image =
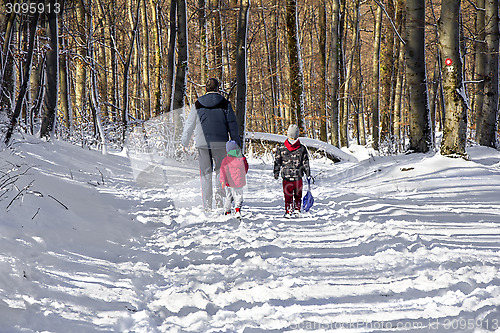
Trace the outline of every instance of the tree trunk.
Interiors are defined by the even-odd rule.
[[[59,54],[58,31],[58,14],[53,10],[47,12],[47,33],[49,49],[46,52],[46,89],[44,105],[44,111],[42,117],[42,121],[40,133],[40,137],[50,138],[51,132],[54,128],[54,123],[56,119],[56,111],[58,103],[59,73]],[[57,0],[50,0],[51,8],[53,8]]]
[[[149,57],[150,41],[149,37],[150,31],[150,26],[148,20],[148,15],[147,11],[148,7],[145,0],[143,2],[141,13],[142,35],[141,41],[142,53],[141,66],[142,76],[141,74],[142,81],[142,85],[141,89],[143,94],[143,107],[144,119],[147,120],[151,117],[151,93],[150,95],[151,88],[150,81],[151,83],[150,70],[150,55]],[[152,7],[153,12],[155,7]]]
[[[361,56],[362,48],[360,36],[359,25],[359,21],[357,24],[358,26],[356,52],[356,78],[357,82],[356,86],[357,94],[357,112],[358,144],[362,145],[366,145],[366,131],[365,120],[364,89],[365,85],[362,72],[362,61]]]
[[[213,38],[214,61],[215,73],[214,75],[222,84],[224,79],[223,74],[223,58],[222,35],[221,13],[220,10],[220,0],[210,0],[213,22],[213,32],[214,40]]]
[[[5,144],[8,145],[10,141],[17,123],[17,121],[20,115],[23,103],[27,90],[30,75],[33,56],[35,36],[39,17],[39,13],[37,10],[30,19],[29,24],[29,40],[27,46],[26,55],[26,60],[24,64],[25,68],[23,75],[23,79],[19,92],[15,108],[11,118],[10,124],[5,137]]]
[[[303,134],[305,132],[304,123],[304,99],[303,92],[304,88],[302,63],[301,56],[301,51],[298,38],[298,29],[297,6],[296,0],[287,0],[286,5],[287,12],[286,15],[286,22],[288,41],[288,50],[290,61],[290,69],[289,73],[290,87],[290,106],[291,110],[290,114],[291,118],[287,120],[289,124],[297,124]]]
[[[359,17],[359,0],[356,0],[354,4],[353,13],[352,39],[353,45],[351,49],[351,53],[347,65],[346,74],[346,78],[344,84],[344,94],[342,115],[341,119],[340,134],[340,145],[343,147],[349,147],[349,123],[350,113],[352,98],[349,93],[351,86],[351,80],[353,75],[353,71],[356,49],[358,41]]]
[[[136,119],[140,119],[141,117],[140,111],[141,107],[141,102],[140,97],[142,92],[140,88],[141,88],[142,84],[140,79],[141,73],[139,66],[140,60],[140,47],[139,32],[138,28],[135,35],[134,48],[132,49],[133,53],[131,57],[130,72],[129,78],[132,89],[129,90],[128,109],[129,109],[128,114]],[[126,1],[130,26],[134,27],[136,19],[140,21],[140,11],[138,17],[134,20],[134,14],[135,10],[134,6],[133,1]],[[138,0],[139,7],[142,0]]]
[[[319,90],[319,97],[320,101],[319,105],[320,127],[319,131],[320,139],[325,142],[327,141],[327,124],[326,122],[328,113],[326,99],[327,101],[326,90],[327,64],[326,41],[327,36],[326,29],[326,0],[321,0],[319,3],[319,17],[318,21],[319,35],[319,52],[321,59],[320,63]]]
[[[183,116],[186,93],[186,80],[188,69],[188,56],[187,15],[186,0],[177,0],[177,42],[178,56],[176,70],[175,88],[173,100],[173,104],[175,124],[175,141],[179,140],[182,133],[183,121],[182,114]]]
[[[341,54],[339,30],[340,20],[340,4],[339,0],[333,0],[332,5],[332,18],[331,41],[331,76],[332,74],[331,83],[332,81],[331,104],[330,129],[331,133],[330,141],[333,146],[340,147],[339,134],[339,96],[338,92],[339,88],[339,63],[342,59]]]
[[[100,89],[100,96],[104,97],[107,103],[108,85],[108,74],[107,63],[110,59],[106,58],[111,56],[108,51],[110,49],[109,45],[111,44],[106,45],[109,41],[109,31],[107,26],[103,24],[95,24],[96,26],[94,29],[93,34],[98,34],[100,42],[95,45],[93,49],[97,48],[97,59],[99,63],[99,68],[97,72],[98,80],[98,85]],[[95,2],[96,3],[95,7],[97,7],[98,19],[99,22],[106,22],[106,15],[103,8],[101,0]],[[108,104],[104,103],[102,107],[102,113],[105,118],[109,118],[109,111]],[[91,19],[95,21],[96,17]]]
[[[112,119],[120,119],[118,110],[120,110],[121,106],[121,102],[119,96],[119,90],[118,86],[119,82],[118,63],[118,52],[116,42],[116,38],[115,17],[111,15],[116,9],[115,0],[111,0],[109,4],[109,9],[107,13],[107,21],[109,25],[107,28],[109,34],[110,44],[110,56],[109,58],[111,71],[108,70],[108,91],[108,98],[111,98],[111,103],[113,106]]]
[[[443,0],[442,6],[441,17],[438,23],[439,35],[439,44],[441,59],[445,59],[442,70],[443,77],[442,81],[444,93],[445,111],[445,120],[441,150],[442,155],[465,155],[467,123],[467,112],[465,90],[463,83],[463,78],[460,43],[460,30],[459,23],[461,0]]]
[[[485,0],[485,21],[486,59],[485,72],[486,74],[484,86],[484,106],[482,112],[478,113],[476,138],[478,143],[482,145],[495,148],[497,146],[496,137],[499,100],[499,9],[499,0]]]
[[[272,109],[269,124],[271,133],[276,133],[280,126],[278,125],[279,109],[279,93],[277,81],[278,80],[277,71],[276,39],[277,37],[277,3],[273,5],[270,11],[270,23],[271,27],[269,30],[264,15],[264,9],[263,0],[261,0],[262,16],[262,20],[264,28],[264,32],[267,55],[269,74],[269,85],[270,83]]]
[[[85,100],[87,87],[86,88],[87,80],[87,72],[86,68],[87,54],[87,40],[86,36],[87,30],[86,28],[87,24],[87,20],[84,1],[82,0],[76,0],[76,11],[78,30],[76,41],[77,41],[77,55],[75,67],[76,67],[75,80],[76,78],[75,87],[75,106],[74,111],[79,113],[78,114],[79,121],[81,121],[85,112],[84,111],[86,104]]]
[[[208,79],[208,71],[209,71],[207,54],[208,46],[207,39],[206,4],[206,0],[198,0],[198,19],[200,31],[200,80],[201,84],[205,84]]]
[[[482,114],[484,103],[484,82],[487,75],[485,67],[486,63],[485,48],[486,50],[485,37],[485,0],[476,0],[476,6],[480,9],[476,11],[476,26],[477,40],[474,44],[475,58],[475,82],[476,80],[473,110],[473,115],[475,121],[478,115]]]
[[[161,88],[162,66],[162,53],[160,33],[159,4],[156,0],[149,0],[149,5],[151,9],[151,18],[152,36],[154,53],[153,60],[153,83],[152,87],[153,101],[152,100],[153,105],[154,115],[158,116],[161,112]]]
[[[425,0],[407,0],[406,8],[407,16],[407,25],[406,29],[407,35],[406,46],[407,68],[407,83],[409,87],[409,121],[410,151],[423,153],[428,152],[432,145],[432,140],[430,122],[425,66]]]
[[[129,104],[129,71],[132,59],[133,49],[134,51],[138,26],[140,5],[141,0],[138,0],[137,7],[135,22],[132,31],[130,42],[130,50],[129,50],[126,62],[124,65],[123,86],[123,97],[122,120],[122,124],[123,128],[122,137],[123,142],[125,145],[126,136],[128,128]]]
[[[402,119],[402,105],[403,87],[404,75],[405,71],[404,52],[404,45],[399,41],[399,46],[398,69],[396,81],[395,93],[394,108],[394,139],[396,146],[397,152],[400,152],[402,148],[401,142],[403,139],[401,128]]]
[[[166,79],[165,100],[165,108],[166,112],[172,111],[173,90],[175,67],[175,49],[177,33],[176,34],[177,26],[177,0],[171,0],[169,18],[170,18],[169,33],[169,43],[167,59],[167,75]]]
[[[0,31],[5,31],[3,47],[0,52],[1,56],[0,61],[0,112],[4,112],[9,116],[11,116],[13,112],[13,104],[16,82],[16,69],[11,48],[14,34],[17,26],[16,19],[16,14],[14,11],[6,16],[5,27],[4,25],[5,30]]]
[[[65,39],[62,39],[61,43],[62,45],[62,52],[60,58],[59,66],[60,78],[60,91],[61,101],[60,105],[61,111],[63,115],[63,125],[68,131],[71,127],[70,108],[71,110],[70,101],[70,93],[68,72],[67,59],[67,44]]]
[[[247,28],[249,16],[249,0],[240,0],[240,6],[238,19],[237,32],[236,57],[236,79],[237,83],[236,94],[236,116],[239,128],[240,137],[242,144],[242,150],[244,151],[244,141],[246,125],[247,99]]]
[[[378,151],[380,142],[380,57],[381,37],[382,15],[382,8],[379,6],[377,6],[375,27],[374,32],[373,57],[372,64],[372,72],[373,88],[371,101],[372,121],[372,148]]]
[[[380,109],[381,127],[380,132],[381,140],[384,141],[390,139],[391,133],[391,116],[393,105],[390,100],[393,98],[394,66],[396,58],[396,53],[394,50],[394,31],[387,17],[387,23],[383,24],[381,36],[381,48],[380,71],[380,83],[381,87],[380,96]],[[386,0],[386,7],[387,13],[390,19],[394,19],[394,14],[395,10],[393,0]]]

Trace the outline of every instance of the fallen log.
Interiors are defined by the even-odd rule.
[[[346,161],[355,163],[359,161],[355,157],[344,152],[338,148],[327,143],[317,140],[304,137],[299,137],[300,142],[307,147],[309,151],[323,153],[326,157],[334,162]],[[281,143],[285,141],[286,137],[285,135],[274,134],[259,132],[246,132],[245,139],[247,141],[254,142],[258,142],[264,144],[272,145],[277,143]]]

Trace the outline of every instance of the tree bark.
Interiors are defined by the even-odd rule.
[[[410,151],[424,153],[429,151],[432,146],[432,139],[430,121],[425,66],[425,0],[407,0],[406,8],[407,16],[406,32],[407,32],[406,44],[407,72],[407,83],[409,87],[409,121]]]
[[[141,15],[142,34],[141,43],[142,52],[141,53],[141,70],[142,72],[141,77],[142,81],[142,85],[141,89],[143,94],[143,107],[144,119],[147,120],[151,117],[151,88],[150,81],[151,83],[150,70],[150,57],[149,53],[150,45],[150,40],[149,36],[150,32],[150,26],[148,20],[148,14],[146,1],[144,0],[142,4]],[[151,9],[154,11],[154,8]]]
[[[108,88],[108,79],[109,77],[107,73],[108,71],[107,64],[109,60],[110,56],[109,51],[110,47],[106,45],[110,41],[109,34],[109,30],[105,24],[95,24],[95,29],[92,34],[98,34],[98,39],[101,42],[94,46],[94,49],[97,48],[97,57],[99,64],[99,69],[97,72],[100,94],[107,102]],[[98,18],[98,22],[106,22],[106,15],[102,4],[102,0],[98,0],[100,1],[96,1],[95,7],[97,8]],[[102,103],[102,113],[105,118],[109,117],[108,111],[109,113],[108,103]],[[93,22],[97,18],[92,18]]]
[[[20,115],[23,103],[27,90],[30,75],[33,56],[35,36],[39,17],[39,13],[37,10],[30,19],[29,24],[29,40],[27,45],[26,56],[26,60],[24,64],[26,70],[24,70],[22,83],[19,92],[15,108],[11,118],[10,124],[5,137],[5,144],[8,145],[10,141],[17,123],[17,121]]]
[[[304,98],[303,93],[304,87],[303,76],[303,72],[300,47],[298,37],[298,29],[297,6],[296,0],[287,0],[286,5],[286,22],[288,42],[288,50],[290,61],[290,69],[289,73],[290,87],[290,119],[286,119],[289,124],[297,124],[303,134],[305,132],[304,123]]]
[[[237,84],[236,93],[236,116],[239,128],[240,138],[243,146],[242,149],[244,152],[244,140],[246,125],[247,99],[247,30],[249,15],[249,0],[240,0],[240,6],[238,19],[237,32],[236,57],[236,80]]]
[[[403,138],[401,128],[402,118],[403,120],[402,113],[403,85],[405,69],[404,54],[404,45],[399,42],[399,46],[398,67],[397,65],[398,70],[397,74],[395,91],[394,108],[394,139],[396,146],[397,152],[400,152],[402,148],[402,142]]]
[[[477,116],[477,126],[476,139],[479,144],[493,148],[497,147],[496,137],[499,100],[499,8],[499,0],[485,0],[485,25],[486,57],[485,71],[486,75],[484,85],[484,105],[482,110]]]
[[[188,69],[188,58],[187,15],[186,0],[177,0],[177,42],[178,56],[176,70],[175,89],[173,99],[173,103],[175,127],[175,141],[180,140],[183,124],[183,119],[180,114],[183,114],[186,94],[186,81]]]
[[[477,32],[476,40],[474,44],[475,58],[475,82],[476,80],[475,89],[473,111],[474,120],[477,120],[478,115],[482,114],[484,103],[484,82],[487,75],[485,67],[486,63],[485,48],[486,50],[485,35],[485,0],[476,0],[476,6],[480,9],[476,11],[476,34]]]
[[[206,8],[206,4],[207,0],[198,0],[198,18],[200,33],[200,80],[201,84],[205,84],[208,79],[208,70],[209,72],[207,53],[208,48],[207,37],[207,31]]]
[[[6,21],[4,26],[5,30],[0,31],[5,31],[3,47],[2,46],[0,61],[0,112],[5,112],[9,117],[13,113],[13,109],[15,89],[16,68],[14,62],[14,58],[11,51],[13,37],[17,26],[16,19],[17,13],[13,12],[5,17]]]
[[[62,52],[60,56],[59,68],[60,74],[60,91],[61,101],[60,105],[63,116],[63,125],[68,131],[71,127],[70,108],[71,110],[70,101],[70,95],[69,82],[67,60],[67,45],[65,39],[62,39]]]
[[[177,30],[177,0],[171,0],[169,18],[170,18],[169,33],[169,44],[167,58],[167,74],[166,78],[165,101],[165,108],[166,112],[172,111],[173,89],[175,69],[175,49],[177,34],[176,30]]]
[[[79,113],[78,114],[79,121],[81,121],[84,114],[86,104],[85,100],[87,88],[87,72],[86,68],[87,56],[87,40],[86,36],[87,30],[86,28],[87,24],[87,18],[84,1],[82,0],[76,0],[76,11],[78,30],[76,41],[77,41],[77,55],[75,67],[76,67],[75,81],[75,106],[74,111]]]
[[[371,101],[372,121],[372,148],[378,151],[380,142],[380,51],[381,37],[382,15],[382,10],[380,6],[377,6],[375,26],[374,33],[373,56],[372,65],[372,74],[373,88]]]
[[[319,52],[321,60],[320,59],[319,93],[319,97],[320,101],[319,106],[319,121],[320,123],[319,128],[319,132],[320,140],[327,142],[327,117],[328,113],[326,99],[327,101],[326,90],[327,64],[326,41],[327,36],[326,29],[326,0],[321,0],[319,3],[319,17],[318,21],[319,35]]]
[[[46,89],[44,105],[44,111],[42,116],[42,120],[40,133],[40,137],[50,138],[51,132],[54,128],[54,124],[56,119],[56,111],[58,103],[59,79],[59,64],[58,19],[58,14],[53,10],[47,12],[47,20],[48,24],[47,29],[47,33],[49,49],[46,52]],[[51,8],[55,7],[56,0],[50,0]]]
[[[132,59],[133,49],[134,51],[138,26],[140,5],[141,0],[138,0],[137,4],[137,8],[135,21],[130,40],[130,47],[127,58],[126,63],[124,64],[123,87],[123,97],[122,120],[122,124],[123,128],[122,137],[123,142],[125,145],[126,136],[128,128],[129,109],[129,71]]]
[[[381,42],[380,79],[381,90],[380,93],[380,109],[381,127],[380,132],[381,140],[384,141],[390,139],[391,133],[391,115],[393,107],[393,103],[391,103],[393,96],[394,68],[394,64],[396,60],[396,53],[394,50],[394,31],[389,20],[394,18],[395,9],[393,0],[386,0],[386,9],[389,17],[386,21],[387,23],[382,25]]]
[[[153,104],[154,115],[158,116],[161,112],[161,88],[162,66],[162,53],[160,33],[159,7],[159,3],[154,0],[149,0],[149,5],[151,8],[151,20],[153,47],[154,51],[153,54],[153,77],[154,77],[152,86]]]
[[[214,64],[214,68],[215,70],[214,75],[222,84],[224,79],[223,74],[223,58],[222,35],[221,13],[220,10],[220,0],[209,0],[211,5],[212,16],[213,22],[213,36]]]
[[[262,19],[264,30],[266,48],[269,73],[269,81],[271,93],[272,113],[271,111],[269,126],[270,124],[270,132],[275,133],[281,129],[280,122],[278,121],[280,113],[278,80],[277,69],[276,41],[277,37],[277,2],[273,1],[270,11],[270,30],[264,17],[264,7],[263,0],[261,0],[262,15]]]
[[[459,21],[461,4],[461,0],[443,0],[441,13],[441,17],[438,23],[439,35],[439,44],[441,59],[445,59],[442,70],[443,77],[442,81],[444,93],[445,111],[445,120],[441,150],[442,155],[456,155],[465,156],[467,123],[467,112],[465,90],[463,83],[463,78],[460,43],[460,27]]]
[[[340,17],[340,4],[339,0],[333,0],[332,5],[332,18],[331,41],[331,77],[332,86],[331,89],[331,104],[330,127],[331,134],[330,141],[333,146],[340,147],[339,134],[339,96],[338,92],[339,88],[339,63],[342,59],[341,54],[341,46],[339,33]]]

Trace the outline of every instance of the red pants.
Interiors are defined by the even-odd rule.
[[[294,210],[299,210],[300,212],[301,206],[303,183],[302,179],[295,181],[291,181],[283,180],[283,188],[285,203],[285,209],[287,212],[291,212]]]

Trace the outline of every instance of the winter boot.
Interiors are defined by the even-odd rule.
[[[237,218],[241,218],[242,216],[240,210],[240,208],[236,208],[235,211],[235,217]]]

